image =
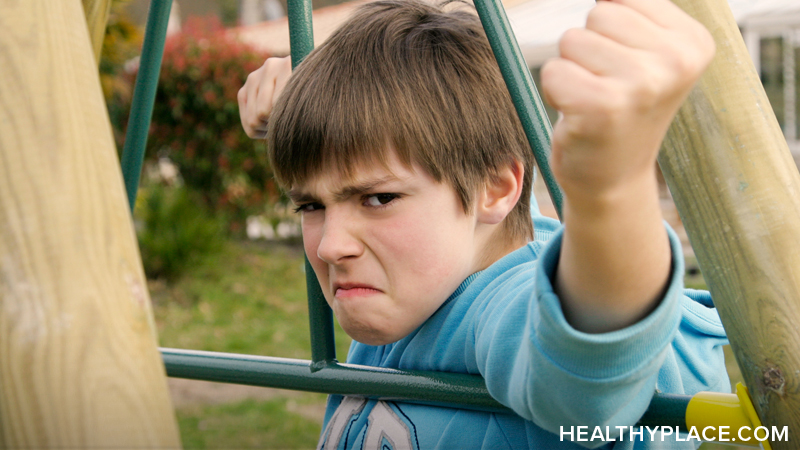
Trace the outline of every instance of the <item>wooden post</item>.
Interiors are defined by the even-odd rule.
[[[798,449],[800,426],[800,245],[800,177],[726,0],[673,0],[678,5],[703,23],[714,35],[718,51],[714,61],[676,117],[665,141],[659,161],[725,327],[758,413],[765,426],[789,427],[791,442],[772,442],[774,449]]]
[[[0,148],[0,448],[179,448],[180,442],[168,392],[165,372],[156,344],[151,308],[98,75],[80,0],[0,2]]]
[[[94,53],[95,59],[99,65],[107,23],[111,6],[111,0],[82,0],[85,17],[89,32],[90,39]]]

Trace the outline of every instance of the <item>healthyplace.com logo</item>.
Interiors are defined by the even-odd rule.
[[[789,437],[788,426],[768,428],[764,426],[753,428],[746,425],[734,430],[729,426],[709,426],[699,429],[693,425],[688,431],[677,427],[667,426],[645,427],[623,426],[607,426],[603,427],[597,426],[590,430],[590,426],[571,426],[567,428],[560,426],[560,440],[583,442],[598,440],[606,441],[619,440],[640,441],[647,440],[654,441],[659,440],[663,442],[667,440],[683,442],[691,441],[748,442],[754,440],[759,442],[768,441],[788,441]]]

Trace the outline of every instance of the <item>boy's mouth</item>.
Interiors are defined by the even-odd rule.
[[[367,284],[357,283],[335,283],[333,287],[334,297],[341,298],[361,297],[366,296],[373,295],[383,292],[378,289]]]

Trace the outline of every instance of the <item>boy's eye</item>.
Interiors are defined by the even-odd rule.
[[[364,204],[365,206],[376,207],[384,206],[400,196],[396,195],[398,194],[384,193],[370,195],[365,197]]]
[[[310,212],[318,210],[323,209],[322,205],[318,203],[304,203],[306,204],[301,204],[294,208],[294,212],[297,213],[303,213]]]

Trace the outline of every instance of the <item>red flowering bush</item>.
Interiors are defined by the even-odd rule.
[[[186,187],[196,192],[211,209],[226,216],[233,232],[241,231],[248,215],[263,212],[267,204],[277,200],[279,193],[272,179],[267,159],[265,143],[248,139],[241,126],[238,110],[237,93],[249,74],[263,63],[267,56],[229,36],[216,18],[189,19],[181,33],[169,38],[166,43],[148,143],[147,157],[151,160],[167,156],[177,165]]]

